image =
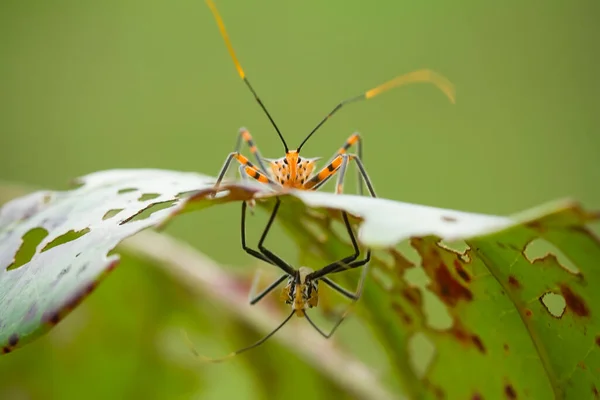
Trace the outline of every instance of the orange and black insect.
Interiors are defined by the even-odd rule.
[[[353,303],[360,298],[367,273],[371,254],[369,249],[364,259],[358,260],[360,252],[355,236],[352,230],[346,213],[342,214],[346,228],[351,239],[354,251],[351,255],[328,265],[316,271],[304,266],[296,269],[264,246],[264,242],[275,218],[276,212],[280,205],[280,201],[277,197],[275,211],[271,216],[261,237],[258,245],[259,251],[249,249],[251,254],[257,258],[280,268],[285,273],[259,293],[255,294],[257,280],[253,283],[249,299],[251,305],[256,304],[286,280],[286,284],[281,293],[281,300],[287,304],[291,305],[291,312],[281,323],[268,334],[253,344],[233,352],[223,358],[209,358],[201,355],[191,347],[196,356],[208,362],[220,362],[257,347],[264,343],[285,325],[294,315],[305,318],[319,334],[326,338],[330,338],[346,317]],[[318,306],[319,288],[319,282],[323,282],[330,287],[345,297],[351,300],[352,304],[348,308],[341,316],[328,333],[319,328],[309,316],[306,310]],[[364,266],[355,292],[348,291],[327,277],[328,275],[347,270],[356,268]],[[245,217],[242,221],[242,232],[245,232]],[[242,243],[245,248],[245,238],[242,234]],[[243,203],[244,208],[247,203]]]
[[[315,173],[316,161],[320,158],[300,158],[300,152],[303,146],[322,125],[345,105],[357,101],[370,99],[390,89],[410,83],[423,82],[433,83],[448,96],[450,100],[454,102],[454,86],[445,78],[431,70],[418,70],[397,77],[357,96],[345,100],[336,105],[316,126],[305,138],[295,150],[290,150],[282,134],[260,98],[251,85],[234,51],[222,19],[212,0],[206,0],[215,18],[220,31],[239,75],[245,83],[268,118],[276,131],[285,149],[285,156],[278,159],[266,159],[262,157],[248,130],[244,128],[240,129],[238,138],[234,151],[228,155],[216,181],[215,188],[218,188],[230,167],[232,160],[237,160],[240,165],[239,169],[242,179],[251,178],[263,183],[282,187],[306,190],[316,190],[337,173],[338,177],[336,188],[336,193],[341,193],[343,189],[343,182],[346,166],[350,161],[354,161],[358,168],[358,172],[364,181],[371,196],[375,197],[375,192],[362,162],[362,140],[359,133],[352,134],[341,148],[334,154],[325,167]],[[258,165],[253,164],[249,159],[240,153],[242,141],[246,142]],[[348,150],[352,145],[357,145],[357,154],[349,154]],[[359,194],[363,193],[362,181],[359,177]]]

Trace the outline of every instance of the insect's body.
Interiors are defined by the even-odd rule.
[[[307,267],[300,267],[296,275],[289,277],[287,282],[281,293],[281,299],[287,304],[291,305],[293,310],[298,317],[304,317],[306,309],[317,307],[318,303],[318,280],[307,279],[308,276],[315,271]]]
[[[320,158],[309,159],[303,158],[299,156],[297,151],[293,150],[287,152],[286,156],[275,160],[269,160],[270,174],[273,181],[284,187],[299,189],[304,189],[305,184],[311,176],[316,165],[316,161]]]

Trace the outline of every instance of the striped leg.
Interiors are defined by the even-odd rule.
[[[344,144],[332,157],[328,162],[328,165],[336,157],[342,154],[346,154],[350,147],[356,144],[358,157],[362,160],[363,158],[363,142],[362,138],[358,132],[355,132],[348,138]],[[362,177],[359,170],[357,174],[358,182],[358,191],[359,195],[363,195],[363,182]]]
[[[277,185],[266,174],[262,172],[244,156],[237,152],[231,152],[228,156],[219,174],[216,182],[214,187],[217,189],[222,181],[230,166],[233,159],[237,160],[241,165],[245,167],[244,172],[250,177],[262,183],[268,184],[272,184]]]
[[[336,174],[342,165],[345,157],[356,162],[359,170],[359,173],[366,185],[369,192],[372,197],[377,197],[376,195],[370,179],[358,155],[354,154],[339,154],[331,162],[312,177],[303,185],[303,189],[308,190],[315,190],[324,184],[326,180]]]
[[[243,141],[247,144],[250,151],[255,158],[255,160],[259,166],[259,170],[265,174],[268,174],[268,171],[265,165],[261,154],[254,142],[247,128],[241,127],[239,131],[234,152],[240,152]]]

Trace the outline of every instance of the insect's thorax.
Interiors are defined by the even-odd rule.
[[[291,305],[297,316],[303,317],[306,309],[316,307],[318,303],[318,281],[308,280],[305,277],[314,270],[306,267],[301,267],[298,271],[298,275],[290,277],[282,291],[281,298],[287,304]]]
[[[275,181],[285,187],[296,188],[301,188],[309,178],[314,170],[316,159],[304,159],[299,156],[297,150],[292,150],[287,152],[285,157],[270,161],[271,174]]]

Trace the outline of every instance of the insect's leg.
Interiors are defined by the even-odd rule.
[[[258,251],[248,247],[246,244],[246,206],[247,208],[246,202],[242,202],[241,223],[241,241],[243,250],[252,256],[256,258],[266,262],[270,264],[275,264],[268,258],[262,254]]]
[[[361,253],[355,236],[351,226],[346,212],[342,212],[342,215],[346,229],[350,237],[354,251],[353,254],[330,264],[318,270],[313,272],[307,276],[307,279],[315,280],[323,277],[330,273],[342,271],[342,270],[355,268],[368,262],[370,258],[370,251],[368,251],[365,259],[359,261],[355,261]],[[358,263],[363,263],[359,265],[353,266]]]
[[[337,171],[338,178],[337,179],[336,189],[335,193],[340,195],[343,191],[343,181],[344,179],[349,157],[345,154],[342,154],[335,157],[342,157],[342,161]],[[317,190],[329,180],[333,175],[333,173],[313,187],[313,190]]]
[[[277,266],[289,275],[295,276],[296,270],[286,262],[278,256],[269,250],[265,248],[263,244],[277,214],[281,201],[277,196],[275,205],[271,215],[258,243],[258,247],[263,256],[270,260],[272,264]]]
[[[232,160],[234,159],[238,161],[239,163],[245,167],[244,170],[247,175],[252,178],[262,183],[277,185],[267,175],[259,171],[246,157],[242,155],[238,152],[231,152],[228,156],[219,174],[216,182],[214,186],[216,190],[219,186],[230,166]]]
[[[245,166],[244,165],[240,165],[238,170],[241,178],[242,182],[244,182],[248,181],[248,176],[245,170]],[[253,216],[254,214],[255,200],[253,199],[244,202],[250,207],[250,212]]]
[[[186,340],[190,349],[195,356],[206,362],[216,363],[225,361],[239,354],[252,349],[259,346],[265,342],[286,324],[291,318],[294,314],[295,311],[292,311],[280,325],[279,325],[268,334],[253,344],[249,346],[240,349],[231,353],[226,356],[219,358],[212,358],[206,357],[198,353],[189,339],[185,333],[183,332]]]
[[[343,159],[343,155],[338,155],[329,163],[317,173],[307,180],[302,187],[305,190],[313,190],[325,183],[325,181],[335,174],[338,170],[342,163]]]
[[[350,304],[331,329],[329,333],[326,333],[322,330],[305,314],[305,316],[311,325],[324,337],[328,339],[332,336],[351,311],[356,302],[360,299],[368,271],[368,263],[363,269],[355,294],[350,292],[331,281],[327,278],[322,279],[324,282],[334,289],[352,300]],[[361,263],[365,260],[361,260],[356,263]]]
[[[363,180],[366,185],[371,197],[377,197],[374,190],[372,183],[361,160],[361,159],[360,155],[354,154],[348,156],[351,158],[349,159],[355,161],[359,170],[359,174],[362,176]]]
[[[328,162],[329,164],[336,157],[342,154],[346,154],[351,147],[355,145],[357,146],[357,152],[358,156],[362,159],[363,140],[361,136],[358,132],[355,132],[347,139],[343,146],[338,149],[338,150],[331,158]],[[358,189],[359,195],[363,195],[363,184],[361,176],[359,171],[358,176]]]
[[[250,151],[254,157],[258,165],[261,172],[268,174],[268,171],[265,165],[261,154],[252,137],[247,128],[241,127],[239,131],[234,152],[240,152],[243,141],[247,144]]]
[[[259,279],[258,278],[260,275],[260,270],[258,270],[255,276],[249,295],[249,302],[251,306],[257,303],[261,300],[268,294],[290,276],[286,274],[280,277],[266,288],[257,295],[255,294]]]
[[[340,167],[339,167],[335,193],[340,195],[343,191],[343,182],[345,175],[349,158],[348,155],[344,154],[340,156],[342,156],[342,162]]]

